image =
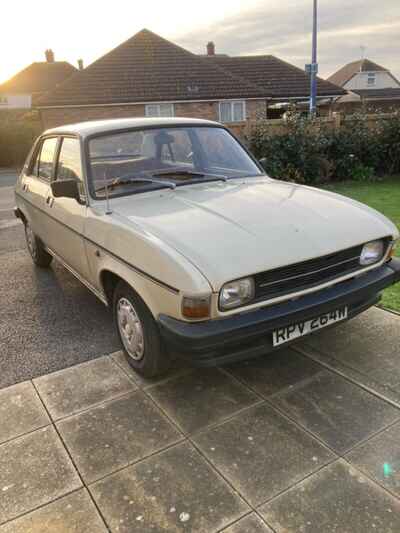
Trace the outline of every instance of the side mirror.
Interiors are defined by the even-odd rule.
[[[72,179],[68,179],[64,180],[56,180],[51,183],[51,187],[52,193],[55,198],[62,197],[70,198],[74,199],[78,201],[80,200],[80,195],[77,181]]]
[[[260,165],[262,166],[265,171],[267,163],[267,158],[264,157],[259,160]]]

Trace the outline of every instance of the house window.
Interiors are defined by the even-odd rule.
[[[367,85],[370,86],[375,86],[376,82],[376,77],[375,73],[368,73],[367,78]]]
[[[4,96],[0,95],[0,105],[6,105],[8,104],[8,100],[7,96]]]
[[[145,107],[145,115],[148,117],[174,117],[174,105],[169,103],[164,103],[162,104],[147,104]]]
[[[219,107],[219,120],[224,123],[235,122],[241,122],[245,121],[246,117],[245,110],[245,101],[229,101],[227,102],[220,102]]]

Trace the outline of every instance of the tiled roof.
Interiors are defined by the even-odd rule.
[[[147,30],[143,30],[83,70],[78,72],[70,79],[39,101],[42,106],[63,105],[125,103],[149,101],[161,101],[256,97],[265,97],[265,91],[243,79],[234,76],[218,66],[210,63],[207,58],[199,57]]]
[[[240,98],[305,97],[309,94],[309,77],[301,70],[272,56],[263,56],[231,58],[218,55],[211,57],[198,56],[147,30],[143,30],[83,70],[78,72],[54,91],[42,98],[39,103],[40,106],[51,106],[130,103],[158,101],[174,101]],[[345,94],[341,89],[329,83],[318,79],[318,92],[320,96]]]
[[[276,98],[283,99],[297,97],[308,97],[310,92],[310,78],[303,70],[275,57],[271,55],[264,55],[262,56],[242,56],[234,57],[212,56],[207,57],[209,61],[222,67],[234,74],[242,77],[254,84],[264,89],[264,93]],[[318,96],[342,95],[346,92],[335,85],[320,78],[317,78],[317,92]]]
[[[35,62],[18,73],[9,80],[0,85],[0,93],[23,94],[28,94],[41,93],[53,89],[68,78],[78,70],[67,62],[56,61],[58,62]]]
[[[366,72],[371,71],[375,72],[380,71],[386,71],[389,70],[367,59],[363,59],[349,63],[330,76],[327,80],[339,86],[343,87],[356,73],[361,72]]]
[[[400,99],[400,87],[398,88],[394,88],[372,89],[352,89],[352,92],[356,93],[362,98],[366,100],[371,99],[375,100],[376,99],[382,99],[387,100],[396,99]]]

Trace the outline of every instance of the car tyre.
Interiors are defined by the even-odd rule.
[[[28,250],[35,265],[43,268],[47,268],[51,263],[53,258],[45,249],[43,244],[40,239],[36,236],[28,222],[25,222],[25,233],[27,245]]]
[[[165,373],[168,369],[170,365],[170,358],[163,348],[160,333],[157,325],[150,311],[143,301],[127,283],[122,281],[117,284],[113,296],[113,311],[115,324],[127,362],[137,373],[146,378],[154,377]]]

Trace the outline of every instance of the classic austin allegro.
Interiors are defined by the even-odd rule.
[[[384,288],[400,280],[400,260],[393,257],[395,242],[399,236],[396,227],[381,214],[355,201],[326,191],[272,179],[265,174],[262,166],[230,132],[220,124],[203,120],[150,118],[94,121],[47,130],[35,143],[16,185],[16,214],[24,223],[28,249],[36,266],[48,267],[54,256],[112,310],[117,330],[127,359],[134,369],[145,376],[153,376],[167,369],[172,356],[181,355],[198,365],[220,364],[266,353],[311,332],[351,318],[375,304]]]

